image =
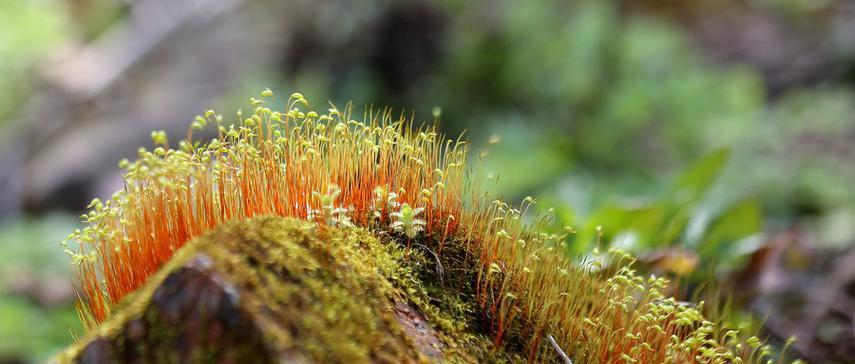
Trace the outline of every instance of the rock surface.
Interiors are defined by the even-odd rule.
[[[185,246],[145,286],[121,303],[107,320],[57,359],[63,363],[335,363],[477,362],[494,353],[487,338],[470,330],[455,331],[446,322],[459,322],[453,317],[444,317],[420,289],[419,278],[408,269],[402,249],[391,242],[380,242],[367,231],[358,229],[324,229],[302,221],[265,217],[225,225]]]
[[[254,363],[273,362],[260,330],[249,314],[239,307],[240,298],[233,285],[221,278],[213,268],[213,262],[203,252],[192,258],[186,265],[171,273],[154,293],[144,313],[125,322],[113,337],[98,337],[86,345],[77,357],[80,363],[140,363],[169,361],[188,362],[200,362],[212,360],[222,363],[232,363],[245,362],[251,358]],[[168,327],[173,334],[162,335]],[[165,353],[170,357],[158,357]]]

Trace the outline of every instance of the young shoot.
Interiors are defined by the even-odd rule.
[[[425,224],[424,220],[417,218],[417,216],[423,212],[424,208],[417,208],[413,209],[407,202],[401,205],[400,211],[390,213],[390,215],[394,218],[394,222],[390,225],[395,231],[402,232],[409,238],[411,239],[415,238],[418,233],[422,231]]]
[[[311,194],[321,202],[321,210],[310,210],[309,220],[313,220],[319,215],[326,225],[334,227],[342,226],[347,227],[353,225],[350,220],[347,209],[342,207],[336,207],[335,204],[341,193],[340,188],[336,185],[330,185],[326,194],[322,195],[316,191]]]
[[[381,186],[377,186],[374,191],[374,199],[372,209],[374,216],[382,219],[384,212],[393,211],[400,205],[396,200],[398,196],[395,192],[391,192],[388,188]]]

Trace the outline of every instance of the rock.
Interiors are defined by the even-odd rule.
[[[402,249],[393,242],[381,242],[363,229],[327,229],[302,221],[267,217],[226,224],[187,244],[143,287],[122,302],[105,321],[56,359],[62,363],[305,363],[368,362],[391,363],[432,362],[478,362],[488,353],[495,354],[487,338],[471,330],[457,331],[442,323],[456,320],[442,315],[438,308],[425,303],[430,301],[418,285],[405,284],[419,280],[407,266]]]
[[[260,363],[275,362],[265,344],[262,333],[249,314],[239,307],[239,295],[230,283],[222,279],[214,269],[211,258],[201,253],[192,258],[187,264],[168,275],[151,297],[149,305],[141,316],[125,321],[114,337],[99,337],[85,346],[79,356],[79,363],[137,363],[173,361],[182,362],[214,361],[222,363],[255,362]]]

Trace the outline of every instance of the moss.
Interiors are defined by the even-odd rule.
[[[114,353],[133,353],[134,357],[156,358],[160,363],[181,361],[173,345],[185,333],[163,324],[163,318],[156,302],[171,279],[201,256],[209,259],[216,276],[222,277],[239,293],[239,315],[247,315],[261,336],[259,341],[244,340],[245,345],[226,352],[220,347],[201,347],[189,354],[193,361],[207,361],[227,355],[264,363],[273,357],[299,356],[315,362],[499,362],[513,360],[508,355],[495,349],[479,327],[471,289],[460,289],[472,285],[460,280],[472,274],[439,275],[439,265],[450,271],[467,271],[470,266],[460,254],[444,254],[438,266],[434,253],[421,244],[408,253],[393,237],[375,237],[367,230],[356,228],[332,229],[303,221],[276,217],[261,217],[238,222],[227,223],[187,244],[141,289],[121,302],[110,318],[65,353],[59,361],[68,362],[80,359],[83,349],[100,340],[108,340]],[[423,314],[431,327],[430,338],[418,342],[401,321],[402,310],[414,315]],[[131,339],[132,324],[146,327],[145,344]],[[419,344],[437,347],[442,359],[427,356]]]
[[[76,265],[84,324],[91,329],[113,316],[121,304],[123,315],[142,315],[136,304],[152,310],[160,289],[173,277],[185,273],[183,265],[171,265],[135,298],[119,302],[139,289],[190,240],[226,222],[270,214],[314,221],[317,225],[283,225],[257,220],[231,224],[192,244],[176,262],[190,264],[201,254],[244,293],[240,306],[259,326],[249,331],[269,336],[263,342],[276,344],[274,349],[318,360],[356,359],[395,361],[406,357],[418,362],[444,344],[460,359],[519,360],[489,346],[481,334],[489,334],[496,345],[536,363],[557,359],[545,337],[551,337],[578,362],[614,362],[629,358],[643,363],[703,361],[761,363],[770,349],[702,312],[667,296],[669,281],[660,277],[641,277],[631,268],[634,258],[618,250],[572,259],[565,256],[574,228],[556,226],[553,213],[526,218],[535,200],[527,197],[517,209],[467,181],[467,143],[444,138],[433,128],[412,128],[412,119],[394,119],[391,110],[376,113],[369,110],[362,123],[351,118],[352,107],[342,111],[332,107],[326,115],[299,109],[310,104],[298,93],[291,94],[283,113],[265,108],[273,93],[265,90],[261,99],[252,98],[253,115],[225,128],[223,117],[210,110],[196,118],[190,131],[216,125],[219,138],[203,143],[188,138],[172,150],[163,131],[152,132],[155,150],[140,149],[136,162],[121,161],[126,187],[106,201],[95,199],[82,219],[86,226],[66,239],[80,243],[77,252],[64,247]],[[134,320],[104,325],[121,333]],[[426,330],[419,320],[429,320],[439,330]],[[336,229],[354,224],[371,230]],[[223,288],[213,284],[211,292],[223,296]],[[207,351],[185,355],[217,355]],[[159,340],[188,336],[163,336]],[[158,321],[166,312],[155,312]]]

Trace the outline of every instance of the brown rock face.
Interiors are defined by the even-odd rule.
[[[187,264],[168,275],[161,285],[153,294],[149,305],[141,316],[125,322],[116,336],[109,338],[98,338],[87,344],[78,357],[79,363],[142,363],[171,362],[192,363],[197,362],[242,363],[251,357],[256,364],[273,362],[260,331],[250,315],[240,308],[240,296],[235,287],[220,277],[213,269],[213,263],[210,257],[200,253],[192,258]]]

